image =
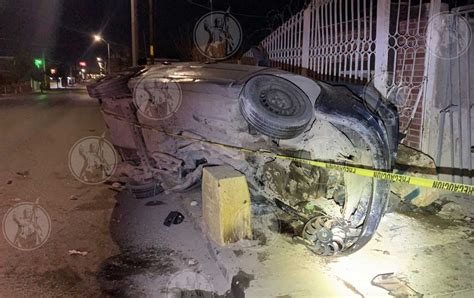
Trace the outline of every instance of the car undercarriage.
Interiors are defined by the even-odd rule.
[[[290,159],[277,159],[267,153],[312,160],[319,160],[341,165],[349,165],[380,170],[391,170],[395,162],[398,140],[398,121],[396,109],[380,97],[374,90],[350,84],[329,84],[272,68],[227,64],[168,63],[160,65],[133,69],[107,77],[88,87],[89,94],[100,101],[103,115],[111,134],[112,142],[129,170],[122,172],[129,186],[140,195],[152,195],[158,191],[183,192],[199,184],[204,166],[229,165],[246,175],[252,195],[265,197],[270,205],[276,205],[302,222],[301,232],[296,236],[314,252],[321,255],[349,254],[363,247],[373,236],[386,209],[390,187],[389,182],[307,165]]]

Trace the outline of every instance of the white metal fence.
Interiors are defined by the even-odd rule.
[[[305,12],[306,19],[309,24],[309,32],[306,36],[308,40],[305,44],[305,50],[309,52],[306,67],[315,73],[327,78],[352,78],[360,80],[367,79],[369,75],[369,71],[373,69],[374,64],[375,42],[375,6],[373,0],[345,1],[313,1]]]
[[[372,84],[384,95],[391,98],[399,107],[403,131],[409,135],[408,142],[414,147],[419,147],[421,136],[421,105],[425,79],[426,26],[430,17],[440,11],[440,0],[313,0],[308,6],[279,27],[260,43],[266,50],[273,65],[292,71],[304,71],[307,75],[324,80],[347,80]],[[251,57],[250,52],[244,56]]]
[[[279,27],[269,35],[266,39],[262,41],[262,45],[267,51],[269,55],[269,59],[275,64],[279,66],[287,66],[291,70],[299,69],[302,65],[303,57],[302,58],[303,48],[303,34],[304,30],[303,25],[304,11],[300,11],[300,12],[291,17],[284,25]]]

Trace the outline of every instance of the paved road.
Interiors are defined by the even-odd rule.
[[[15,204],[26,201],[33,202],[38,199],[40,204],[47,212],[51,219],[51,232],[49,238],[43,246],[33,251],[22,251],[14,248],[5,241],[4,237],[0,237],[0,297],[17,297],[30,294],[66,295],[68,293],[75,295],[100,293],[100,287],[95,277],[99,265],[105,259],[119,251],[109,235],[109,223],[110,215],[115,204],[114,192],[103,186],[87,187],[73,178],[68,167],[68,153],[72,145],[80,138],[92,135],[100,135],[106,130],[97,103],[83,90],[60,91],[7,98],[0,97],[0,213],[1,219],[9,208]],[[70,256],[67,251],[73,249],[90,252],[87,256]]]
[[[92,186],[84,184],[74,179],[68,167],[68,154],[75,141],[88,136],[100,136],[106,129],[97,103],[83,90],[64,91],[0,98],[0,199],[0,219],[4,217],[12,207],[23,202],[39,202],[51,219],[51,233],[43,246],[32,251],[25,251],[12,247],[4,237],[0,237],[0,297],[45,296],[147,295],[162,296],[167,287],[173,284],[173,276],[191,269],[204,268],[207,272],[204,278],[209,279],[219,287],[213,286],[209,289],[224,292],[231,287],[223,278],[218,267],[208,255],[207,242],[194,229],[193,223],[187,218],[179,227],[165,229],[162,223],[170,210],[182,210],[178,202],[167,196],[151,200],[133,200],[128,192],[117,193],[105,185]],[[86,256],[68,254],[69,250],[88,252]],[[183,275],[174,280],[182,281]]]

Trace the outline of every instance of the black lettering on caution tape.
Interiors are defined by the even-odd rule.
[[[374,178],[380,179],[387,180],[394,182],[410,183],[411,178],[410,177],[396,174],[380,172],[375,171],[377,172],[374,172]]]
[[[474,186],[464,185],[447,182],[439,181],[433,181],[432,188],[433,188],[450,191],[463,193],[471,195],[474,193]]]

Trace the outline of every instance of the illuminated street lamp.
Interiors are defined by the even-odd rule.
[[[110,46],[109,42],[108,42],[104,39],[103,39],[101,35],[95,34],[94,36],[93,34],[94,42],[99,42],[101,41],[107,44],[107,71],[109,75],[110,73]]]

